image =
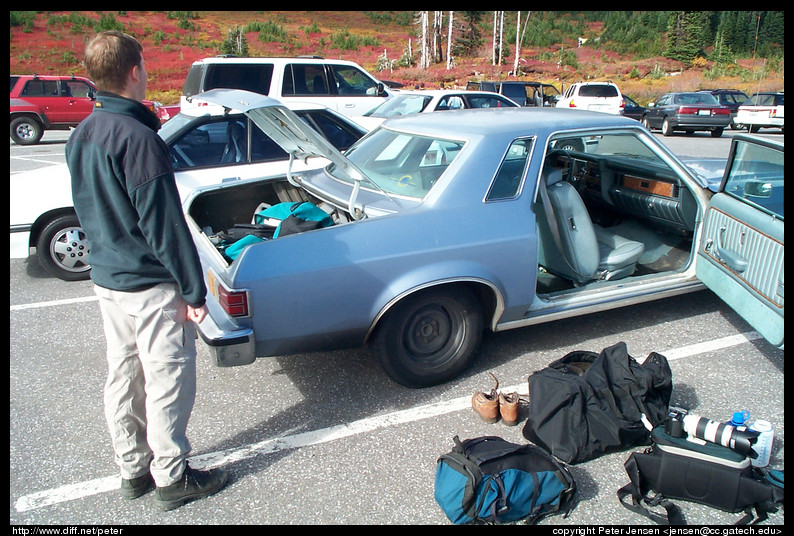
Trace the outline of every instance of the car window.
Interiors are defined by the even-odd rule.
[[[674,102],[678,104],[693,105],[717,105],[719,104],[714,96],[708,93],[681,93],[674,96]]]
[[[346,155],[365,175],[381,189],[391,194],[415,198],[423,198],[436,183],[443,173],[458,155],[464,144],[459,141],[400,133],[384,128],[375,130],[348,151]],[[329,173],[342,180],[353,182],[344,170],[332,163],[327,169]],[[367,189],[367,183],[362,186]]]
[[[93,90],[90,86],[80,81],[74,81],[70,80],[62,82],[66,97],[87,98],[93,95]]]
[[[784,159],[783,152],[763,145],[737,140],[734,162],[728,173],[724,187],[724,192],[744,202],[784,219]]]
[[[435,110],[437,111],[454,110],[459,110],[465,108],[464,103],[461,97],[457,95],[449,95],[441,98]]]
[[[306,111],[296,111],[296,114],[315,130],[323,134],[326,139],[340,151],[345,151],[361,137],[361,133],[332,115],[326,110],[310,110]],[[262,132],[259,128],[254,130]]]
[[[286,66],[284,76],[282,91],[282,95],[286,96],[293,95],[313,95],[328,96],[330,92],[324,64],[291,64]]]
[[[389,117],[421,112],[433,98],[429,96],[411,95],[398,95],[387,100],[370,111],[364,114],[365,116],[382,117],[388,118]]]
[[[376,83],[358,68],[352,66],[340,65],[335,64],[331,66],[332,75],[336,85],[336,92],[341,95],[377,95]]]
[[[526,166],[532,145],[532,139],[520,139],[513,142],[509,148],[503,160],[491,186],[486,196],[487,201],[510,199],[516,197],[519,193]]]
[[[618,97],[618,92],[616,87],[612,85],[601,85],[599,84],[595,85],[589,84],[587,85],[581,85],[579,92],[579,96],[586,97]]]
[[[269,94],[273,69],[273,65],[264,63],[248,64],[235,63],[221,64],[210,63],[206,66],[207,72],[203,86],[203,91],[219,88],[242,89],[265,95]]]
[[[230,117],[203,123],[182,134],[179,138],[170,144],[170,148],[174,170],[241,163],[248,162],[248,136],[247,119],[238,115],[235,119]]]
[[[21,96],[36,97],[58,96],[58,83],[54,80],[29,80],[26,84],[21,93]]]
[[[501,99],[495,96],[469,96],[468,100],[471,108],[485,108],[508,107],[514,107],[516,106],[504,99]]]

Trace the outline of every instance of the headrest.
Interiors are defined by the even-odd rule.
[[[563,180],[563,173],[562,169],[558,168],[546,168],[543,173],[545,177],[547,187],[560,182]]]

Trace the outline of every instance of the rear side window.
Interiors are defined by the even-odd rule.
[[[19,77],[17,76],[11,76],[10,79],[10,91],[13,91]]]
[[[618,95],[617,87],[610,85],[584,85],[580,87],[579,95],[585,97],[617,97]]]
[[[202,92],[217,88],[241,89],[265,95],[269,95],[273,69],[273,64],[260,63],[250,64],[229,63],[227,64],[207,64]]]
[[[26,84],[21,93],[22,96],[37,97],[58,96],[58,85],[57,81],[30,80]]]
[[[330,92],[324,64],[292,64],[285,67],[284,78],[282,92],[282,96],[299,95],[311,95],[328,96]]]
[[[513,142],[508,150],[497,174],[486,197],[487,201],[510,199],[514,198],[518,195],[532,146],[532,139],[518,139]]]

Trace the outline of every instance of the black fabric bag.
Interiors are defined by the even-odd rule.
[[[651,429],[666,419],[672,390],[672,374],[666,357],[653,351],[641,365],[628,352],[625,342],[620,342],[599,353],[580,351],[572,352],[529,376],[529,415],[523,431],[523,436],[567,463],[580,463],[612,451],[649,443]]]
[[[776,485],[763,471],[752,466],[749,458],[721,445],[714,443],[696,444],[684,438],[670,437],[661,426],[654,429],[652,435],[653,445],[643,452],[632,453],[624,465],[629,477],[630,483],[618,490],[618,498],[624,506],[661,524],[682,524],[686,521],[680,508],[668,499],[680,499],[702,504],[732,513],[743,512],[747,513],[736,524],[756,523],[767,518],[768,512],[774,512],[783,504],[784,490],[781,483]],[[656,513],[648,506],[664,508],[665,514]]]

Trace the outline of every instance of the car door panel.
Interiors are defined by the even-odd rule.
[[[725,181],[721,191],[713,197],[706,212],[701,246],[698,250],[697,267],[697,277],[734,309],[755,329],[774,345],[781,346],[784,341],[784,223],[782,216],[760,208],[752,202],[753,197],[749,195],[742,196],[723,193],[723,189],[736,189]],[[775,189],[764,190],[764,196],[783,196],[782,185]],[[757,173],[745,174],[745,182],[750,183],[749,176],[758,177]],[[764,184],[771,184],[775,181],[767,175]],[[783,181],[781,163],[779,183]],[[745,184],[741,191],[749,191]]]

